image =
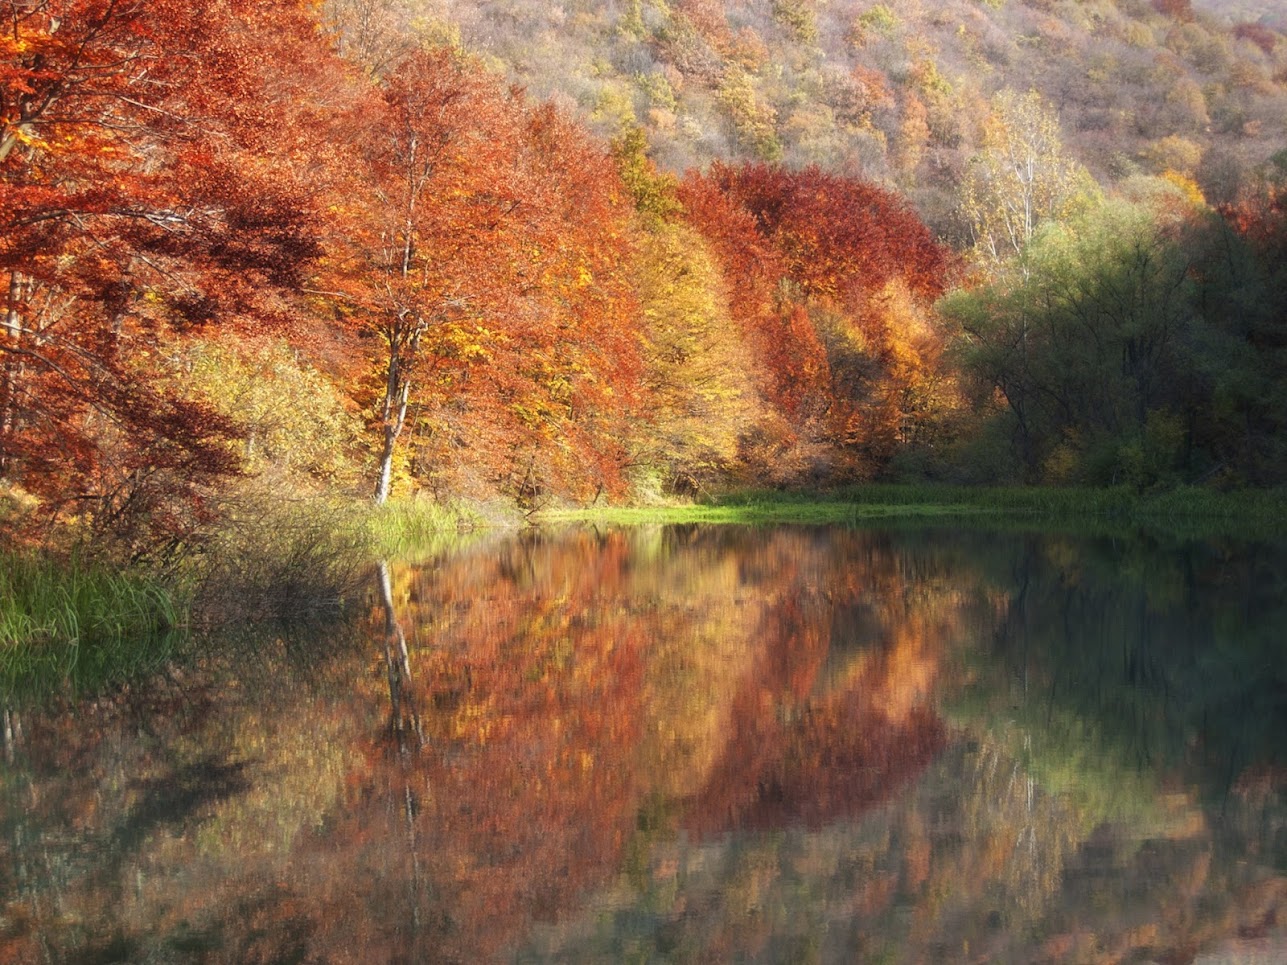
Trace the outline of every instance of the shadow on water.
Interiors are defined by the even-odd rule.
[[[229,762],[210,755],[195,762],[182,765],[167,775],[135,782],[129,789],[140,797],[110,837],[109,850],[113,853],[129,853],[140,847],[149,836],[161,827],[180,825],[210,809],[213,805],[249,790],[246,761]]]

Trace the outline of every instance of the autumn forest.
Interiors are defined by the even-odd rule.
[[[952,46],[939,41],[944,13],[877,5],[752,4],[738,11],[709,2],[556,5],[568,39],[600,37],[599,85],[581,105],[532,63],[549,33],[539,31],[515,81],[498,57],[532,26],[488,12],[383,0],[338,0],[330,4],[55,0],[6,4],[3,38],[3,335],[0,339],[0,483],[10,526],[45,532],[71,522],[144,555],[196,539],[218,522],[226,494],[254,478],[281,492],[548,502],[684,497],[730,487],[814,488],[871,480],[1155,486],[1269,486],[1287,475],[1283,258],[1287,47],[1271,25],[1222,26],[1184,4],[969,3]],[[1142,100],[1167,85],[1166,103],[1108,153],[1083,93],[1024,87],[1004,69],[1011,55],[984,45],[978,70],[956,60],[1009,22],[1058,35],[1090,17],[1141,65]],[[683,136],[699,120],[725,141]],[[787,118],[780,98],[805,104]]]
[[[564,961],[1195,962],[1203,955],[1287,955],[1287,128],[1287,7],[1269,0],[0,0],[0,962]]]

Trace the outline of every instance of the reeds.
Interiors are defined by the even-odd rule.
[[[420,557],[433,555],[447,546],[459,542],[460,532],[482,528],[494,528],[498,521],[485,519],[481,510],[465,508],[459,505],[418,498],[392,501],[381,506],[373,506],[366,512],[364,526],[375,553],[382,557]]]
[[[170,651],[173,632],[184,623],[184,607],[172,591],[151,577],[77,559],[59,560],[26,552],[0,551],[0,688],[49,689],[69,680],[77,689],[93,689],[155,665]]]

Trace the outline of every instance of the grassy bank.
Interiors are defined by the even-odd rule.
[[[927,485],[864,485],[814,493],[748,491],[725,494],[700,503],[653,507],[616,507],[544,511],[537,519],[541,522],[584,521],[614,524],[671,523],[767,524],[772,523],[859,524],[878,521],[937,521],[984,525],[997,523],[1082,524],[1093,527],[1138,525],[1202,532],[1228,531],[1232,534],[1287,536],[1287,489],[1225,493],[1190,487],[1152,494],[1127,489],[982,488]]]
[[[113,563],[111,547],[96,546],[93,553],[68,550],[76,534],[64,534],[62,553],[34,549],[0,550],[0,695],[52,693],[69,686],[76,692],[93,692],[149,672],[173,655],[178,644],[194,635],[222,634],[229,626],[273,622],[276,626],[337,612],[359,596],[368,579],[372,559],[442,552],[465,529],[488,525],[482,514],[420,500],[396,502],[379,508],[358,501],[272,498],[266,493],[243,492],[226,504],[218,528],[177,562],[123,568]]]
[[[518,526],[521,516],[517,508],[438,503],[427,499],[394,500],[381,507],[370,506],[363,510],[362,524],[370,546],[370,555],[383,558],[396,557],[401,559],[430,556],[458,542],[464,533]]]
[[[70,683],[77,690],[95,690],[146,672],[171,655],[176,644],[196,629],[211,633],[235,623],[296,620],[344,608],[365,587],[373,558],[431,556],[459,543],[462,530],[489,531],[518,525],[518,511],[449,507],[425,500],[400,501],[378,508],[359,502],[249,498],[227,510],[220,528],[190,560],[161,574],[143,569],[124,570],[72,553],[56,558],[33,551],[0,551],[0,692],[52,690]],[[1144,495],[1129,490],[1017,489],[878,485],[811,493],[756,491],[726,494],[703,503],[648,507],[545,510],[530,521],[537,523],[589,522],[605,524],[694,523],[767,525],[785,523],[1076,531],[1108,535],[1145,530],[1176,538],[1217,536],[1287,538],[1287,490],[1221,493],[1196,488]]]

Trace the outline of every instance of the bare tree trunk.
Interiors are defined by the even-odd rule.
[[[373,499],[377,505],[382,505],[388,500],[391,484],[392,464],[397,442],[403,429],[408,405],[409,385],[404,387],[400,397],[390,409],[397,409],[391,418],[386,417],[383,428],[383,439],[377,483]]]
[[[382,505],[388,500],[391,484],[392,464],[397,442],[404,428],[409,401],[410,383],[404,376],[401,358],[397,350],[391,347],[387,371],[386,386],[382,407],[382,420],[383,440],[374,500],[377,505]]]
[[[22,364],[18,353],[3,351],[7,347],[18,349],[22,332],[22,320],[21,313],[23,278],[19,272],[10,272],[3,326],[3,341],[0,345],[0,363],[3,367],[0,377],[0,458],[0,474],[5,470],[7,461],[5,438],[16,433],[19,426],[19,396],[22,371]]]
[[[387,500],[389,494],[391,482],[392,461],[396,442],[397,434],[387,423],[384,428],[384,438],[378,473],[377,483],[374,494],[374,500],[377,505],[383,505]]]
[[[390,490],[393,458],[397,443],[405,425],[411,389],[411,366],[415,359],[424,325],[418,319],[409,321],[409,313],[403,313],[393,331],[387,333],[389,352],[386,374],[386,383],[381,412],[383,433],[383,441],[374,501],[378,505],[383,505],[387,500]],[[399,335],[397,329],[403,329]]]

